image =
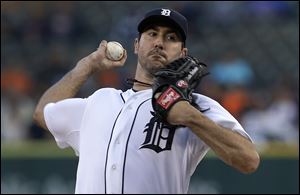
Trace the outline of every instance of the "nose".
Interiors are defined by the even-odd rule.
[[[154,42],[154,44],[155,48],[159,48],[159,49],[163,50],[164,46],[163,48],[163,42],[162,38],[158,37],[157,37]]]

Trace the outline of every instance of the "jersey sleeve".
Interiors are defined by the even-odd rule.
[[[230,130],[234,131],[247,138],[252,142],[254,142],[253,141],[246,131],[243,128],[240,124],[231,114],[216,101],[208,97],[199,94],[195,96],[196,102],[200,108],[200,110],[204,115],[217,124]],[[197,165],[203,158],[210,148],[209,147],[206,143],[197,137],[194,133],[190,133],[190,149],[191,157],[190,161],[191,173],[194,171]]]
[[[57,144],[60,148],[72,147],[76,155],[79,155],[79,131],[84,112],[85,108],[87,104],[87,99],[76,98],[72,98],[53,103],[49,103],[45,106],[44,111],[44,116],[46,124],[49,130],[54,137]]]
[[[253,142],[252,138],[251,138],[238,121],[223,107],[216,101],[208,97],[201,95],[200,94],[197,98],[197,103],[200,107],[201,109],[199,110],[203,110],[202,113],[217,124],[221,126],[236,132],[247,138],[252,142]]]

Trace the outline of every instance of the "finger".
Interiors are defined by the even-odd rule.
[[[102,40],[99,45],[99,46],[96,51],[95,50],[92,54],[93,59],[97,60],[98,59],[101,57],[105,57],[105,53],[107,45],[107,41],[106,40]]]
[[[107,41],[106,40],[102,40],[99,45],[98,49],[97,50],[105,51],[107,46]]]
[[[126,49],[124,49],[124,53],[122,59],[121,58],[121,63],[125,63],[125,62],[127,58],[127,53]]]

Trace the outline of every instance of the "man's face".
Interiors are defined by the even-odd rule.
[[[135,45],[135,52],[138,56],[138,62],[143,69],[148,73],[152,75],[165,65],[173,61],[174,60],[185,56],[187,52],[187,48],[183,48],[182,45],[183,44],[179,36],[172,28],[163,26],[153,26],[141,34],[140,41],[136,40]]]

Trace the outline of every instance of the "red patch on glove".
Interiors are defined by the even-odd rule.
[[[180,96],[175,90],[170,87],[158,98],[157,103],[163,107],[164,109],[168,109],[169,106],[173,104],[173,102],[177,100]]]

